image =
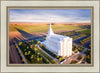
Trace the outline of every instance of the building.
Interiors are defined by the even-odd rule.
[[[45,45],[47,48],[48,49],[53,52],[55,52],[56,55],[65,56],[63,57],[67,56],[68,57],[72,55],[72,38],[71,38],[67,36],[60,35],[56,34],[52,31],[51,24],[50,25],[47,37],[46,38]]]

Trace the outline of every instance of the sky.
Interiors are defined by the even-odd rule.
[[[9,12],[9,21],[12,22],[30,22],[45,23],[49,23],[47,22],[51,23],[53,22],[54,23],[90,23],[91,21],[91,10],[89,9],[10,9]]]

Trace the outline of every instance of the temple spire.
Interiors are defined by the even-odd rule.
[[[50,24],[49,31],[48,32],[48,36],[53,35],[54,35],[54,31],[53,33],[51,26],[51,22]]]

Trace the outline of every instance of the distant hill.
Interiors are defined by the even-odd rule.
[[[29,22],[30,23],[26,22],[28,23],[24,22],[26,23],[22,22],[10,22],[9,25],[47,25],[51,23],[31,23]],[[91,25],[91,23],[52,23],[54,25]]]

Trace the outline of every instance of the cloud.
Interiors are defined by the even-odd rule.
[[[66,23],[75,23],[73,22],[78,23],[76,22],[82,23],[86,23],[90,22],[90,17],[89,13],[87,14],[83,14],[84,10],[83,12],[81,11],[73,11],[75,12],[68,10],[70,11],[66,10],[68,11],[64,10],[58,10],[60,11],[56,10],[50,10],[52,11],[48,10],[44,11],[46,10],[42,11],[44,10],[37,10],[39,11],[35,10],[30,10],[32,11],[25,10],[27,11],[21,10],[10,10],[10,22],[52,22],[50,23],[55,22],[59,22],[63,23],[61,22]]]

